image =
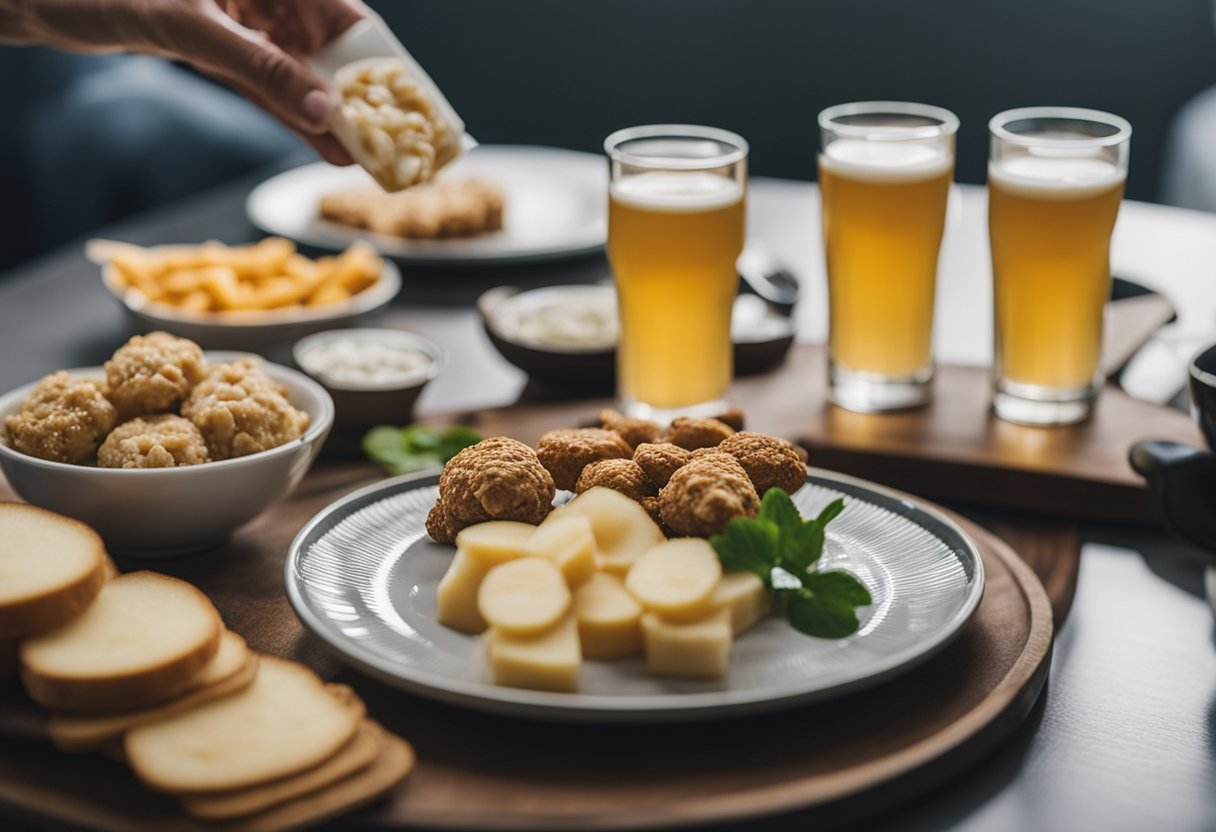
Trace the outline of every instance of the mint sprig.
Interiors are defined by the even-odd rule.
[[[481,440],[481,436],[471,429],[459,426],[439,431],[419,425],[403,427],[381,426],[373,428],[363,437],[362,448],[369,458],[383,467],[391,474],[398,475],[429,469],[438,469],[465,447],[475,444]]]
[[[826,527],[844,508],[843,498],[830,503],[816,518],[804,521],[788,494],[772,487],[763,496],[757,518],[734,518],[721,533],[709,539],[725,569],[755,573],[784,608],[790,624],[804,634],[822,638],[842,638],[855,633],[860,626],[855,609],[873,603],[869,591],[853,574],[842,570],[817,571],[816,567],[823,550]],[[774,585],[774,570],[779,570],[780,580]]]

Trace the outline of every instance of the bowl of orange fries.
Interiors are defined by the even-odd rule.
[[[100,265],[102,282],[143,329],[162,329],[192,340],[209,349],[255,349],[273,343],[286,343],[315,331],[341,326],[388,304],[401,288],[400,272],[392,262],[381,259],[365,242],[354,242],[341,254],[313,259],[298,252],[293,242],[275,236],[248,245],[230,246],[212,240],[198,245],[165,245],[145,247],[109,240],[91,240],[85,247],[86,256]]]

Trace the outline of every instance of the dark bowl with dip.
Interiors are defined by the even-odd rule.
[[[487,290],[478,300],[477,305],[487,337],[504,358],[536,380],[581,392],[611,394],[615,388],[616,350],[615,291],[610,285],[562,285],[524,291],[508,286]],[[741,295],[735,306],[736,325],[732,326],[735,376],[743,376],[767,372],[782,363],[795,339],[794,322],[790,316],[774,314],[758,297]],[[604,322],[611,317],[611,327]]]
[[[362,328],[356,329],[329,330],[311,335],[296,342],[292,350],[296,365],[325,388],[334,401],[335,419],[329,452],[358,453],[362,436],[371,428],[381,425],[403,426],[412,422],[414,407],[425,386],[443,371],[447,358],[439,346],[417,334],[393,329]]]

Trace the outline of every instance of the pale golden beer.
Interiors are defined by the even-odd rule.
[[[938,254],[944,229],[946,204],[953,173],[949,157],[929,151],[923,163],[913,154],[906,169],[889,171],[859,169],[837,162],[830,153],[820,156],[819,177],[823,206],[823,226],[830,295],[830,348],[835,364],[849,370],[891,376],[912,376],[932,362],[932,328]]]
[[[994,152],[988,168],[989,228],[994,283],[996,410],[1003,418],[1037,425],[1075,422],[1088,416],[1097,388],[1105,306],[1111,289],[1110,242],[1125,183],[1127,135],[1103,113],[1056,110],[1017,111],[994,118]],[[1008,132],[1006,124],[1022,132]]]
[[[614,273],[620,326],[617,361],[619,405],[626,414],[665,421],[680,415],[718,415],[726,406],[725,397],[733,376],[731,315],[738,288],[737,260],[744,247],[747,143],[733,134],[711,128],[677,125],[660,125],[619,131],[605,142],[611,163],[609,206],[608,253]]]
[[[623,399],[646,403],[658,409],[676,409],[722,398],[732,379],[731,313],[738,286],[736,261],[743,248],[744,228],[744,190],[732,179],[706,173],[649,172],[614,183],[609,196],[609,253],[616,281],[621,335],[618,348],[618,388]]]
[[[946,110],[899,102],[867,102],[830,108],[820,115],[824,147],[818,158],[823,234],[829,293],[829,355],[832,401],[852,410],[877,411],[918,405],[928,400],[933,367],[932,340],[937,266],[953,172],[953,140],[958,121]]]

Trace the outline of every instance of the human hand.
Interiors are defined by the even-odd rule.
[[[145,53],[185,62],[231,86],[306,139],[329,162],[349,165],[352,160],[329,132],[328,120],[334,104],[327,84],[307,67],[303,60],[367,14],[360,0],[0,0],[0,40],[45,44],[76,51],[121,51]]]

